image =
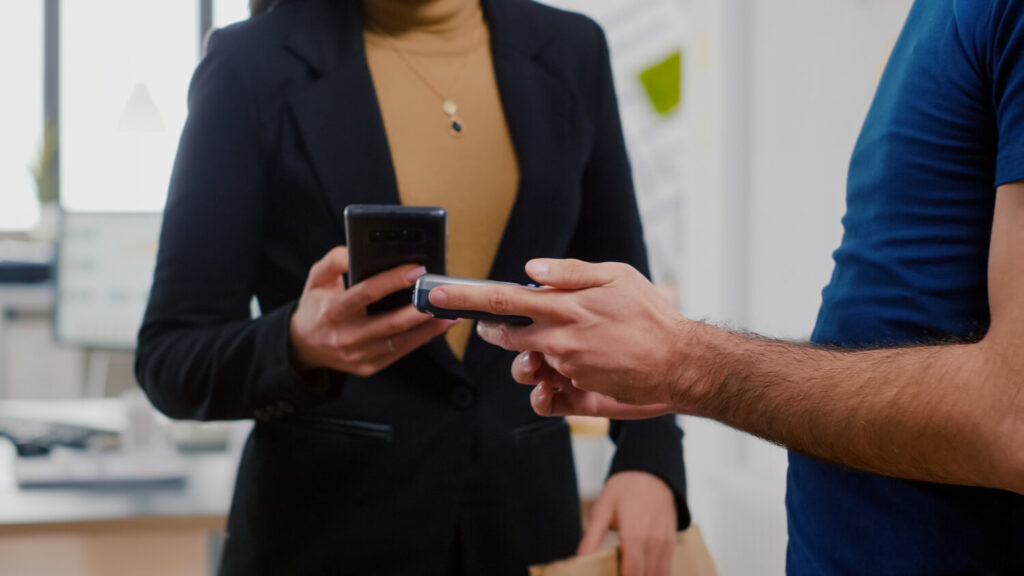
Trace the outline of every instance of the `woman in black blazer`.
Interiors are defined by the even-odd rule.
[[[239,469],[221,572],[225,574],[525,574],[526,566],[573,555],[581,539],[580,511],[568,427],[563,419],[541,419],[529,408],[528,389],[514,384],[507,369],[513,355],[473,337],[461,362],[439,335],[447,326],[424,318],[415,329],[385,333],[391,354],[350,371],[341,356],[311,363],[300,323],[319,321],[311,306],[318,296],[355,302],[337,281],[346,264],[342,210],[351,203],[397,204],[401,199],[364,47],[361,9],[358,0],[277,1],[273,10],[214,34],[189,90],[189,112],[171,182],[150,302],[139,339],[135,374],[153,403],[171,418],[256,420]],[[646,258],[603,33],[591,20],[524,0],[483,0],[494,73],[520,173],[520,186],[489,276],[500,281],[527,282],[522,265],[533,257],[572,257],[593,261],[622,261],[646,271]],[[671,416],[644,421],[612,423],[610,435],[617,445],[607,488],[596,506],[584,549],[592,549],[609,526],[619,529],[627,563],[634,574],[665,574],[674,530],[689,524],[680,433]],[[263,315],[251,319],[249,302],[255,296]],[[402,269],[387,278],[403,286]]]

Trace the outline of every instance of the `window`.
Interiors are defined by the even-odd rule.
[[[0,20],[0,68],[3,72],[5,87],[0,98],[0,176],[0,230],[24,230],[32,228],[38,219],[39,209],[31,167],[36,163],[42,146],[43,120],[43,0],[19,0],[5,3],[3,16]]]
[[[213,26],[216,28],[222,28],[236,22],[249,18],[248,0],[214,0],[213,9]]]
[[[140,2],[136,0],[107,0],[100,2],[63,1],[61,5],[60,80],[61,202],[64,209],[76,211],[162,211],[177,143],[186,115],[186,97],[189,80],[198,59],[199,2]]]

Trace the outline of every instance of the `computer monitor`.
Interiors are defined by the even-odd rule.
[[[152,281],[162,217],[161,213],[64,212],[62,219],[56,271],[55,332],[57,342],[99,349],[133,349],[145,309]]]

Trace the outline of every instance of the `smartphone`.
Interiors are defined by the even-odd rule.
[[[349,205],[344,212],[349,260],[348,286],[352,286],[372,276],[404,264],[417,264],[425,266],[428,273],[446,274],[447,234],[447,211],[441,207],[416,207],[393,205]],[[412,288],[394,293],[371,305],[367,309],[371,315],[408,305],[412,296]]]
[[[452,310],[435,306],[429,302],[429,292],[434,288],[444,285],[491,286],[524,286],[519,284],[486,280],[459,278],[433,274],[426,274],[418,279],[414,288],[413,299],[413,304],[418,311],[430,314],[437,318],[446,319],[452,319],[463,318],[487,322],[505,323],[510,325],[523,326],[532,324],[533,320],[527,316],[509,315],[497,315],[482,311],[462,310]],[[531,285],[525,287],[536,289],[536,286]]]

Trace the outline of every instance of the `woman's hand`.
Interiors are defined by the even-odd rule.
[[[623,576],[666,576],[670,573],[677,523],[674,497],[669,487],[659,478],[639,470],[616,473],[609,479],[591,514],[591,518],[578,550],[579,555],[591,553],[599,549],[608,530],[614,528],[619,532],[622,553],[621,562]],[[536,352],[522,352],[513,364],[512,375],[519,383],[536,386],[531,394],[531,403],[538,414],[547,416],[573,414],[610,416],[621,419],[650,418],[671,412],[671,407],[665,404],[640,406],[621,403],[607,396],[576,388],[570,380],[549,366],[542,355]]]
[[[619,535],[621,554],[621,576],[666,576],[670,574],[676,535],[677,521],[673,494],[667,485],[660,479],[645,472],[627,471],[612,475],[595,504],[577,553],[583,555],[597,551],[609,529],[616,529]]]
[[[304,290],[290,322],[290,341],[298,369],[328,368],[365,377],[378,372],[446,331],[455,322],[435,319],[417,311],[411,304],[400,309],[372,316],[367,314],[366,307],[392,293],[410,287],[426,271],[422,266],[408,265],[395,268],[367,279],[346,290],[343,277],[348,271],[348,253],[346,247],[337,247],[311,267]]]

